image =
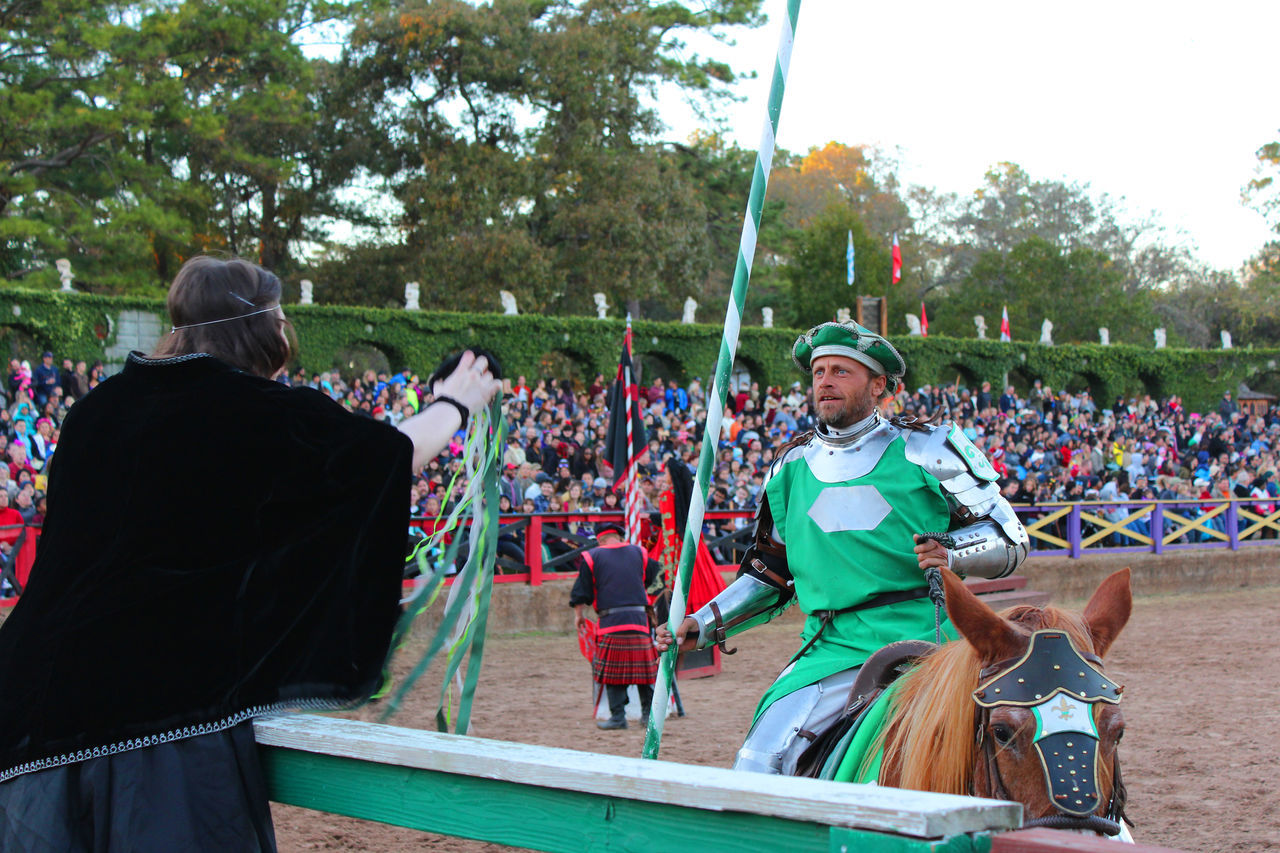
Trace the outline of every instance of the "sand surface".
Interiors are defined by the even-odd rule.
[[[1138,598],[1131,622],[1109,655],[1107,670],[1126,686],[1124,706],[1128,730],[1120,750],[1137,840],[1192,851],[1280,851],[1280,789],[1273,783],[1280,760],[1280,655],[1274,645],[1280,634],[1280,587],[1200,594]],[[489,638],[476,702],[473,733],[479,736],[628,756],[640,756],[644,731],[600,732],[590,718],[590,672],[573,636],[540,634]],[[668,719],[662,743],[662,759],[727,767],[748,726],[758,697],[798,646],[799,621],[789,618],[735,637],[739,653],[723,659],[722,672],[713,677],[679,682],[688,716]],[[354,820],[288,806],[274,806],[278,840],[282,851],[321,850],[380,851],[492,851],[506,848]],[[427,677],[393,724],[427,728],[433,718],[438,681]],[[350,716],[371,720],[376,712],[367,708]]]

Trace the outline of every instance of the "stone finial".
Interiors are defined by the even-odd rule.
[[[420,287],[418,282],[410,282],[405,285],[405,310],[420,310],[419,300],[420,294]]]
[[[1233,347],[1232,337],[1230,332],[1224,329],[1220,331],[1220,336],[1222,349],[1227,350],[1232,349]]]
[[[1046,346],[1053,346],[1052,334],[1053,324],[1047,317],[1042,324],[1041,334],[1039,343]]]
[[[836,316],[837,322],[842,323],[847,323],[851,321],[851,309],[844,307],[837,309]]]
[[[503,310],[504,315],[518,315],[518,309],[516,299],[512,292],[504,290],[500,290],[499,294]]]
[[[1166,338],[1166,329],[1162,327],[1154,329],[1153,333],[1156,349],[1162,349],[1166,348],[1167,339]]]
[[[607,318],[607,314],[608,306],[605,294],[601,292],[593,293],[593,298],[597,314],[597,318],[602,320]]]
[[[909,331],[909,336],[922,336],[922,329],[919,316],[909,313],[904,315]]]
[[[1100,327],[1098,330],[1100,342],[1101,346],[1110,346],[1109,328],[1105,327]]]
[[[773,308],[765,306],[761,309],[762,313],[762,324],[763,328],[773,328]]]
[[[986,332],[987,326],[983,315],[974,315],[973,320],[976,327],[978,340],[986,340]]]
[[[302,279],[300,283],[301,295],[299,304],[305,305],[309,305],[313,304],[313,282],[308,279]]]

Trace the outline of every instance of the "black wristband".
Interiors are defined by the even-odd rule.
[[[451,405],[457,410],[461,417],[461,427],[465,427],[470,419],[470,410],[458,400],[450,396],[441,395],[434,398],[433,403],[445,403]]]

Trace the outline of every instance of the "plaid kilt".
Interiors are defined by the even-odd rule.
[[[658,673],[658,655],[649,634],[635,631],[620,631],[597,635],[595,652],[592,664],[593,680],[601,684],[624,685],[654,683]]]

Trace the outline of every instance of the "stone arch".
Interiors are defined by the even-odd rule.
[[[21,323],[0,324],[0,361],[6,364],[10,360],[16,358],[20,360],[26,359],[31,361],[33,368],[38,362],[39,356],[47,347],[47,343],[33,330]]]
[[[1250,375],[1245,382],[1250,390],[1280,397],[1280,369],[1270,368]]]
[[[1108,389],[1107,384],[1100,379],[1097,375],[1086,371],[1082,371],[1071,374],[1061,388],[1056,390],[1065,390],[1070,393],[1075,394],[1087,390],[1099,409],[1109,406],[1112,401],[1107,399]]]
[[[981,380],[977,373],[970,367],[956,362],[952,362],[943,366],[935,380],[935,384],[945,386],[957,383],[975,393],[981,386]]]
[[[532,375],[527,376],[531,386],[540,378],[547,378],[549,386],[553,381],[558,385],[562,380],[569,379],[576,389],[586,387],[599,371],[594,370],[594,360],[591,355],[575,348],[567,347],[557,347],[543,352],[538,357]],[[610,371],[603,371],[606,381],[612,381],[613,376]]]
[[[1006,385],[1011,385],[1015,388],[1015,392],[1019,398],[1026,399],[1029,392],[1033,386],[1035,381],[1038,377],[1031,376],[1022,369],[1015,368],[1007,371],[1007,380]],[[1003,387],[1000,392],[1003,393]]]
[[[403,365],[393,362],[392,358],[400,358],[397,354],[374,342],[366,340],[357,340],[338,349],[334,354],[334,367],[347,383],[371,370],[377,373],[385,373],[389,375]]]
[[[1159,401],[1165,395],[1165,386],[1163,378],[1157,374],[1149,373],[1139,373],[1136,377],[1142,392],[1142,393],[1150,395],[1153,400]]]
[[[731,371],[731,389],[738,387],[738,383],[744,379],[750,382],[759,382],[762,390],[769,384],[770,373],[759,361],[741,352],[737,352]],[[710,368],[714,372],[714,364]],[[704,381],[704,388],[708,387]]]
[[[640,381],[645,385],[651,385],[655,377],[663,380],[664,384],[669,380],[673,379],[682,384],[688,382],[685,367],[679,360],[660,350],[652,350],[641,353],[637,353],[635,359],[638,364]]]

